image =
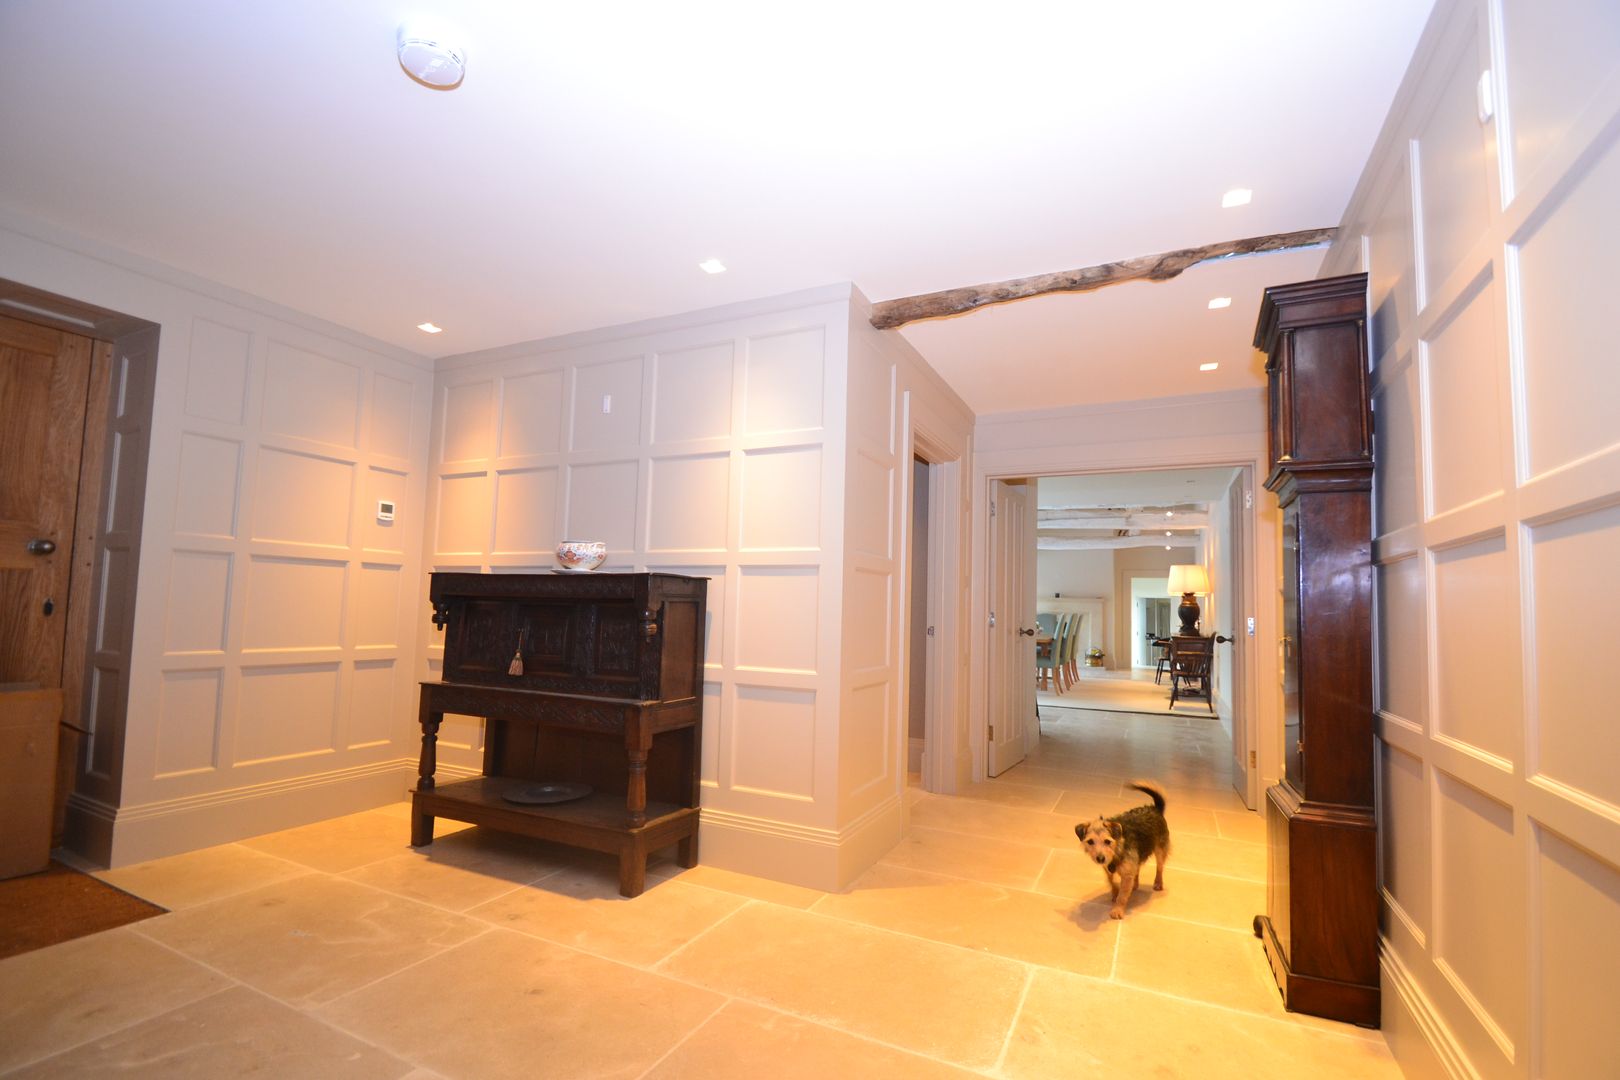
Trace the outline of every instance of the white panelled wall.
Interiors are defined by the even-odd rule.
[[[1610,0],[1440,0],[1322,273],[1368,269],[1377,450],[1375,515],[1378,619],[1379,775],[1385,1031],[1409,1075],[1549,1078],[1616,1075],[1620,1052],[1620,753],[1613,688],[1605,667],[1620,650],[1620,436],[1613,414],[1620,392],[1610,280],[1620,241],[1620,8]]]
[[[904,775],[898,544],[904,536],[898,363],[866,347],[851,349],[851,310],[865,302],[843,286],[791,297],[447,359],[436,382],[427,542],[429,570],[547,571],[559,539],[605,540],[610,551],[603,569],[672,571],[709,578],[703,754],[702,861],[824,888],[844,884],[898,839]],[[439,738],[440,770],[477,772],[483,725],[475,718],[448,718]],[[443,643],[423,604],[417,616],[429,636],[422,677],[437,678]],[[957,401],[963,441],[971,422]]]
[[[430,373],[427,361],[310,318],[36,224],[0,221],[0,277],[151,321],[159,327],[149,435],[115,441],[112,497],[106,511],[108,573],[124,555],[115,540],[141,521],[138,587],[133,604],[111,590],[94,619],[87,775],[70,803],[69,840],[84,855],[118,866],[358,810],[400,797],[406,775],[400,760],[412,752],[413,676]],[[124,497],[125,455],[145,453],[145,506]],[[127,706],[116,691],[122,660],[105,647],[129,639]],[[374,520],[377,498],[397,500],[402,512],[391,527]],[[120,395],[115,430],[145,422]]]

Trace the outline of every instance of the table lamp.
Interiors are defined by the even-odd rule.
[[[1197,624],[1200,617],[1200,609],[1195,594],[1209,594],[1210,584],[1207,572],[1201,564],[1180,564],[1170,567],[1167,592],[1171,595],[1181,594],[1181,602],[1177,610],[1181,622],[1179,635],[1192,636],[1199,634]]]

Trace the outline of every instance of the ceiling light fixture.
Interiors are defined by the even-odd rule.
[[[1218,297],[1210,299],[1207,306],[1209,310],[1214,310],[1230,307],[1232,301],[1230,297]]]
[[[443,328],[438,326],[431,322],[426,322],[417,325],[417,329],[429,334],[437,334],[443,332]]]
[[[718,258],[710,258],[703,261],[698,264],[699,268],[711,275],[725,272],[727,268]]]
[[[1223,208],[1232,208],[1246,205],[1251,202],[1253,193],[1251,189],[1240,189],[1231,189],[1223,195],[1221,203]]]
[[[1164,515],[1168,518],[1174,516],[1174,510],[1167,510]]]
[[[456,42],[446,28],[418,22],[408,22],[400,25],[397,34],[397,52],[401,68],[417,82],[432,89],[449,90],[459,86],[465,77],[466,50]]]
[[[1199,364],[1199,369],[1201,372],[1205,372],[1217,370],[1219,366],[1219,362],[1207,362]]]

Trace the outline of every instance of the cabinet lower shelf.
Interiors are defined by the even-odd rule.
[[[619,856],[620,894],[631,898],[645,889],[645,864],[648,853],[678,843],[678,863],[686,868],[696,864],[699,809],[649,801],[642,824],[634,824],[622,794],[594,793],[578,800],[544,805],[522,805],[509,802],[502,795],[510,786],[531,783],[527,780],[483,776],[412,792],[412,846],[432,844],[434,820],[437,816]]]

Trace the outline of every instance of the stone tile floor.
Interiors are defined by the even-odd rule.
[[[635,901],[618,898],[613,861],[441,821],[438,842],[420,852],[407,847],[405,804],[101,874],[112,883],[174,910],[168,915],[0,962],[0,1076],[224,1077],[531,1078],[1117,1077],[1374,1078],[1400,1075],[1378,1033],[1284,1013],[1249,923],[1265,902],[1260,822],[1224,784],[1229,745],[1215,720],[1046,709],[1038,752],[1005,775],[954,798],[909,791],[909,832],[897,847],[845,892],[828,894],[702,866],[684,871],[664,860],[649,869],[649,890]],[[1163,893],[1138,892],[1124,921],[1109,921],[1103,877],[1080,858],[1072,829],[1078,819],[1140,802],[1122,783],[1149,776],[1167,787],[1174,844]]]

